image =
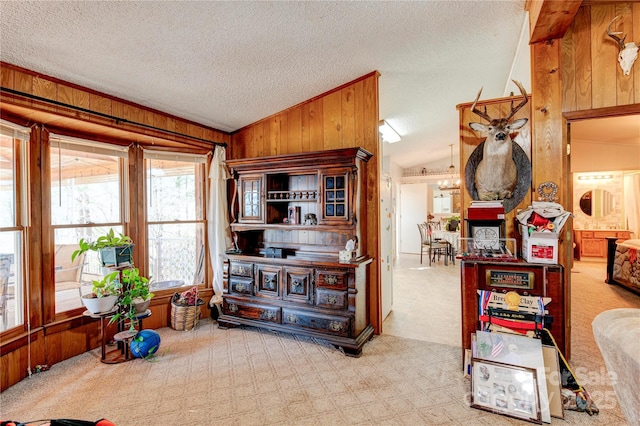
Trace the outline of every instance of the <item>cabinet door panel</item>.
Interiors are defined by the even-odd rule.
[[[311,303],[313,270],[309,268],[285,267],[284,270],[284,275],[283,298],[289,301],[304,303]]]
[[[274,298],[278,298],[280,295],[281,277],[282,269],[276,266],[256,264],[255,268],[256,272],[256,296]]]
[[[581,253],[582,256],[593,257],[600,257],[604,256],[605,252],[605,248],[606,240],[604,239],[587,238],[583,238],[582,242]]]
[[[351,215],[350,208],[351,204],[352,192],[350,181],[353,175],[349,170],[340,169],[328,170],[322,172],[320,182],[321,206],[320,219],[321,223],[329,224],[334,223],[351,223]]]
[[[264,223],[263,204],[264,196],[263,179],[263,175],[248,175],[239,177],[239,190],[240,208],[239,221],[249,223]]]

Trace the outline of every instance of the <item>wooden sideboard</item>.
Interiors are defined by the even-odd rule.
[[[577,246],[579,255],[578,260],[583,257],[597,257],[606,260],[607,250],[607,238],[616,238],[620,240],[631,239],[631,232],[627,230],[582,230],[574,229],[574,240]]]
[[[568,360],[570,353],[570,318],[568,286],[564,282],[564,268],[560,265],[533,264],[522,261],[512,263],[504,262],[465,261],[463,259],[461,268],[462,322],[462,346],[464,358],[464,349],[471,348],[471,334],[479,329],[478,290],[487,290],[504,293],[514,291],[523,296],[540,296],[552,298],[546,308],[553,319],[552,325],[545,324],[552,334],[560,350]],[[531,288],[519,288],[513,285],[492,284],[489,279],[491,271],[498,271],[502,274],[507,274],[511,272],[518,274],[526,273],[532,276]]]
[[[238,249],[225,255],[222,314],[217,320],[221,327],[246,325],[299,334],[326,340],[343,349],[346,354],[358,356],[373,333],[367,308],[369,267],[373,260],[357,242],[352,260],[340,261],[338,254],[350,240],[360,241],[360,223],[365,216],[362,186],[363,167],[372,155],[362,148],[347,148],[336,150],[226,161],[234,178],[235,186],[230,203],[231,227]]]

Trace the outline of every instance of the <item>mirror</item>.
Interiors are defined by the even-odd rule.
[[[580,208],[585,214],[594,218],[601,218],[606,216],[614,211],[616,201],[613,195],[608,191],[600,189],[594,189],[586,192],[581,196],[579,204]]]

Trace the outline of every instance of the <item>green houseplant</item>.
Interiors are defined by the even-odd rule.
[[[145,312],[149,305],[151,299],[154,295],[150,290],[149,279],[140,275],[139,268],[129,268],[121,270],[122,291],[119,302],[121,309],[110,321],[114,322],[121,319],[129,320],[130,324],[130,329],[134,329],[137,315]]]
[[[128,263],[133,264],[132,259],[133,243],[131,238],[121,233],[116,234],[112,228],[107,234],[98,237],[95,241],[91,242],[87,241],[83,238],[78,243],[79,248],[73,252],[71,257],[72,261],[79,255],[90,250],[98,252],[103,266],[111,265],[112,266],[117,266]]]
[[[115,271],[106,275],[100,280],[93,280],[91,293],[86,294],[81,297],[84,306],[93,314],[108,312],[113,309],[113,308],[120,298],[122,285],[118,279],[118,271]]]

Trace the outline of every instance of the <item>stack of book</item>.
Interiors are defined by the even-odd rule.
[[[483,201],[473,200],[467,210],[467,220],[501,220],[505,219],[505,213],[502,199],[501,200]]]

